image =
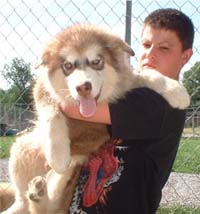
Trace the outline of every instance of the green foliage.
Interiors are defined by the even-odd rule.
[[[32,98],[30,95],[32,85],[33,81],[33,75],[31,72],[31,68],[30,63],[26,63],[23,59],[14,58],[11,62],[10,64],[6,64],[1,72],[6,81],[9,83],[10,87],[9,89],[5,91],[1,90],[0,92],[1,98],[0,102],[5,103],[12,103],[18,104],[16,103],[30,104],[32,100]]]
[[[15,137],[9,136],[5,136],[7,137],[0,137],[0,159],[7,158],[8,158],[10,153],[10,149],[12,145],[15,140]]]
[[[183,82],[184,86],[186,87],[188,91],[191,96],[191,106],[199,106],[200,104],[200,62],[196,62],[191,68],[191,69],[184,73]]]
[[[6,93],[3,89],[0,89],[0,103],[2,100],[4,96],[5,98]]]
[[[10,83],[13,87],[13,85],[21,90],[23,90],[30,86],[30,80],[32,80],[32,76],[30,67],[30,63],[26,63],[23,59],[14,58],[9,66],[9,64],[7,64],[5,65],[2,73],[5,78]]]

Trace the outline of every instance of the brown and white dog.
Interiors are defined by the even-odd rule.
[[[75,105],[80,107],[80,113],[85,117],[89,117],[93,115],[96,109],[97,103],[111,103],[115,102],[133,88],[140,87],[148,87],[160,93],[173,107],[183,109],[189,105],[190,100],[185,88],[176,81],[163,76],[159,73],[155,71],[144,71],[140,74],[133,72],[127,57],[134,55],[132,49],[122,40],[117,36],[91,25],[81,25],[77,24],[67,28],[56,36],[45,49],[41,58],[41,63],[38,67],[39,73],[33,92],[38,117],[35,127],[33,131],[18,138],[16,143],[12,146],[9,164],[9,171],[12,185],[15,190],[15,202],[10,208],[3,212],[3,214],[63,214],[67,212],[77,178],[78,178],[81,166],[87,161],[87,157],[93,152],[97,151],[102,144],[110,138],[107,132],[106,125],[86,122],[68,118],[60,111],[59,104],[64,101],[66,106]]]

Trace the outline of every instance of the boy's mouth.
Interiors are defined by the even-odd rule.
[[[149,63],[144,63],[142,66],[143,69],[155,69],[157,67],[153,64]]]

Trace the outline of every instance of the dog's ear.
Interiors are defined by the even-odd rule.
[[[121,38],[115,37],[116,38],[111,40],[113,41],[109,44],[112,44],[110,45],[121,51],[125,52],[130,56],[134,56],[135,54],[135,53],[128,43],[122,40]]]
[[[43,45],[42,43],[41,53],[40,51],[39,56],[35,66],[35,69],[37,69],[41,66],[48,66],[49,70],[50,68],[54,68],[57,60],[58,46],[59,42],[57,38],[58,37],[56,37],[51,40],[46,42]]]
[[[112,49],[118,50],[128,53],[129,56],[134,56],[135,54],[135,53],[131,47],[125,42],[118,38],[115,40],[111,40],[113,41],[108,44],[110,45],[106,45],[107,48]]]
[[[126,52],[131,56],[134,56],[135,54],[135,53],[131,47],[125,42],[122,41],[121,44],[122,49]]]
[[[34,68],[35,66],[35,70],[36,69],[40,68],[40,66],[45,66],[43,67],[48,66],[49,68],[49,69],[54,67],[53,64],[54,66],[54,61],[56,60],[51,60],[57,57],[52,57],[52,53],[48,47],[42,54],[39,58],[37,62],[36,61]]]
[[[50,56],[50,52],[47,50],[46,52],[46,49],[43,53],[39,54],[39,56],[35,63],[34,68],[37,69],[41,66],[43,66],[47,65],[47,62]]]

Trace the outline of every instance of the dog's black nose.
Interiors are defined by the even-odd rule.
[[[89,94],[90,94],[90,93],[92,89],[92,84],[90,82],[86,81],[85,83],[76,87],[76,89],[80,96],[85,96]]]

